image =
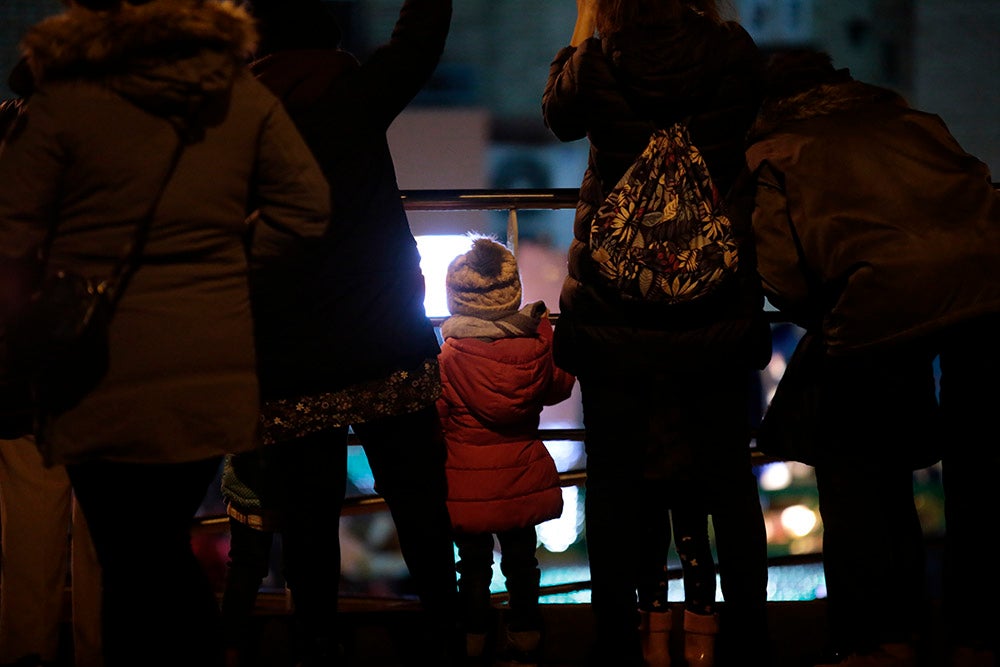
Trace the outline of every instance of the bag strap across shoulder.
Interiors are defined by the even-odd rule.
[[[114,310],[129,279],[136,268],[148,238],[150,226],[167,187],[175,171],[186,143],[179,133],[177,145],[172,153],[159,187],[151,199],[148,210],[137,223],[133,234],[124,247],[110,274],[96,286],[97,290],[106,296],[110,312]],[[44,267],[48,260],[49,251],[55,236],[57,225],[54,221],[50,228],[47,240],[40,249],[38,256],[39,276],[44,273]]]
[[[134,235],[125,248],[108,279],[102,282],[102,290],[107,294],[109,307],[113,311],[127,284],[137,267],[148,238],[152,222],[166,189],[175,171],[186,144],[183,138],[179,137],[161,184],[151,201],[147,213],[137,224]]]

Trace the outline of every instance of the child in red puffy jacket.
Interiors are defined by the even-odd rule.
[[[554,461],[537,433],[542,408],[568,399],[576,378],[553,365],[551,350],[553,330],[542,300],[521,307],[522,290],[516,259],[508,248],[489,237],[477,237],[472,248],[449,264],[446,283],[450,316],[440,327],[444,341],[439,359],[443,390],[437,404],[447,445],[448,506],[458,548],[459,587],[469,658],[483,657],[492,621],[491,586],[495,534],[501,551],[500,568],[504,576],[509,597],[504,636],[499,643],[498,657],[520,665],[537,663],[542,626],[538,605],[540,573],[536,556],[536,525],[560,516],[563,504],[559,476]]]

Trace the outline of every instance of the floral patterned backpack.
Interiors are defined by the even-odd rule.
[[[590,250],[602,276],[626,298],[675,304],[689,302],[710,294],[737,270],[737,243],[721,197],[711,178],[703,157],[692,143],[685,123],[676,123],[672,127],[654,130],[647,146],[611,191],[592,219],[590,226]]]

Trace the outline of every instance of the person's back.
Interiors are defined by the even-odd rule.
[[[442,323],[443,348],[439,357],[443,392],[437,403],[447,447],[448,506],[458,548],[460,605],[469,658],[481,660],[495,626],[490,594],[495,533],[501,549],[501,567],[510,599],[502,636],[497,643],[498,658],[518,664],[537,664],[543,627],[538,606],[540,572],[536,555],[536,525],[560,516],[563,505],[559,476],[554,462],[538,435],[541,409],[569,398],[575,378],[554,365],[551,353],[552,330],[543,301],[521,306],[521,283],[516,258],[506,247],[489,237],[477,237],[470,250],[449,263],[446,281],[450,317]]]
[[[0,244],[4,261],[17,261],[47,243],[47,272],[63,268],[96,278],[109,275],[141,224],[148,223],[148,237],[109,322],[108,371],[77,405],[47,417],[37,435],[48,464],[65,464],[77,498],[86,515],[103,573],[106,665],[217,665],[222,656],[216,598],[189,543],[192,519],[225,453],[255,448],[259,405],[249,296],[247,248],[261,262],[304,252],[308,240],[321,238],[329,223],[329,192],[321,171],[278,101],[245,70],[243,60],[256,35],[246,12],[230,2],[86,0],[30,28],[22,44],[37,83],[26,111],[0,151]]]
[[[828,54],[806,50],[776,55],[768,66],[768,93],[752,132],[747,161],[759,176],[753,225],[760,278],[770,299],[785,315],[808,330],[825,349],[817,374],[821,400],[813,455],[824,531],[823,554],[828,594],[828,626],[834,656],[822,664],[907,666],[920,663],[928,612],[923,535],[913,496],[912,471],[942,461],[946,503],[944,604],[950,665],[995,664],[999,622],[995,610],[969,615],[974,596],[997,594],[997,579],[980,575],[991,568],[988,552],[974,546],[977,527],[990,520],[983,512],[995,502],[991,478],[998,462],[996,449],[980,447],[990,414],[999,397],[992,388],[1000,363],[995,342],[1000,330],[1000,195],[990,182],[989,168],[959,146],[940,117],[911,108],[898,93],[853,79],[847,69],[835,70]],[[933,362],[939,356],[941,380],[936,387]],[[872,605],[872,591],[878,591],[878,605]]]
[[[265,442],[296,452],[267,473],[291,481],[295,467],[309,478],[285,487],[281,506],[284,566],[299,620],[309,625],[302,646],[315,660],[338,647],[337,604],[341,567],[339,540],[331,538],[343,505],[347,472],[346,449],[349,426],[363,445],[379,493],[385,499],[396,527],[401,551],[422,604],[424,629],[417,633],[424,643],[415,653],[456,654],[454,550],[445,502],[444,447],[434,403],[440,392],[437,337],[423,306],[424,284],[417,247],[404,209],[385,132],[430,78],[442,54],[451,19],[452,0],[404,0],[390,38],[362,61],[340,48],[341,28],[327,5],[319,0],[257,0],[251,4],[263,37],[250,68],[255,76],[281,99],[325,173],[336,206],[316,263],[300,264],[292,273],[254,267],[251,284],[263,405],[262,432]]]
[[[234,6],[211,1],[196,11],[184,3],[153,2],[118,13],[75,8],[35,26],[24,41],[39,80],[26,117],[26,129],[7,145],[0,202],[6,255],[21,254],[44,237],[54,207],[59,226],[50,246],[49,263],[93,275],[109,274],[166,174],[172,152],[185,140],[184,152],[155,215],[143,255],[143,266],[130,280],[112,324],[113,345],[121,340],[121,352],[101,385],[75,409],[54,419],[45,434],[53,462],[65,463],[99,454],[118,461],[185,461],[253,447],[257,398],[249,303],[245,298],[246,214],[260,197],[261,219],[288,221],[294,230],[311,223],[316,236],[326,228],[326,185],[314,170],[308,187],[274,171],[286,166],[276,158],[274,141],[287,140],[303,145],[276,100],[242,68],[235,54],[252,44],[253,34]],[[201,14],[212,16],[217,24],[201,41],[226,45],[139,66],[136,59],[149,40],[189,39],[201,29]],[[152,22],[173,20],[174,27],[155,38],[143,31]],[[98,48],[89,40],[107,30],[119,31]],[[300,241],[293,233],[269,239],[293,247]],[[300,210],[281,198],[295,196]],[[315,168],[307,152],[299,160]],[[109,413],[117,414],[112,429],[106,419]],[[135,446],[135,433],[142,433],[142,446]],[[22,225],[10,224],[15,210]],[[41,155],[45,149],[63,161]],[[283,186],[287,192],[265,190]]]
[[[939,117],[910,107],[898,93],[855,80],[845,70],[819,74],[825,83],[795,85],[794,73],[784,75],[790,82],[779,82],[781,60],[772,66],[773,92],[752,129],[752,144],[747,153],[751,168],[766,166],[762,205],[773,190],[769,173],[787,174],[801,190],[788,216],[803,221],[799,234],[806,262],[818,278],[837,286],[824,329],[825,342],[833,354],[845,354],[935,331],[950,320],[995,310],[1000,304],[1000,288],[967,277],[992,275],[1000,232],[994,223],[1000,212],[988,167],[960,147]],[[759,267],[768,291],[777,297],[783,309],[803,320],[815,319],[816,310],[802,314],[799,301],[806,295],[801,272],[784,272],[781,264],[794,255],[776,255],[770,243]],[[770,234],[775,219],[767,209],[755,221],[755,235]],[[912,306],[885,309],[904,295]],[[893,252],[880,257],[872,248],[893,247]]]
[[[642,660],[635,594],[642,552],[639,535],[663,520],[666,495],[656,494],[656,506],[646,503],[641,490],[650,480],[668,487],[700,512],[711,512],[717,530],[720,573],[729,622],[723,616],[720,652],[766,661],[766,538],[756,482],[750,462],[748,406],[753,372],[767,364],[770,353],[769,327],[762,316],[763,298],[754,272],[749,230],[750,201],[744,189],[743,135],[753,119],[759,100],[762,59],[751,37],[739,24],[721,20],[715,2],[609,2],[581,1],[571,44],[555,54],[541,102],[545,123],[561,141],[590,140],[588,166],[582,180],[554,344],[555,361],[578,376],[583,400],[587,455],[587,528],[596,625],[594,658],[636,665]],[[684,121],[726,205],[740,246],[738,275],[712,297],[679,308],[625,298],[605,286],[590,246],[590,221],[611,189],[646,146],[654,129],[667,127]]]
[[[255,277],[255,306],[265,315],[256,322],[261,356],[260,372],[265,399],[283,399],[324,392],[336,392],[352,385],[380,379],[400,369],[417,369],[426,359],[436,357],[439,348],[434,330],[423,309],[424,284],[417,247],[402,203],[386,133],[392,123],[430,79],[443,50],[451,19],[451,0],[405,0],[390,39],[361,61],[340,47],[341,33],[336,22],[314,0],[266,1],[253,3],[263,31],[257,60],[250,66],[257,77],[282,100],[327,176],[336,206],[318,270],[272,279],[267,274]],[[375,416],[362,405],[349,405],[348,421]],[[298,291],[308,303],[288,296]]]

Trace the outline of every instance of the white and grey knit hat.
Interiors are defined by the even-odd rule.
[[[476,237],[470,251],[455,258],[449,265],[446,278],[447,302],[451,315],[464,315],[493,321],[517,312],[521,306],[522,288],[516,259],[508,248],[490,237]]]

